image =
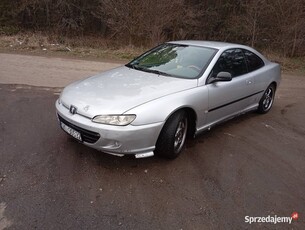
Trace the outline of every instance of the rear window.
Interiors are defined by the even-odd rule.
[[[248,51],[249,50],[244,50],[244,52],[246,59],[248,67],[248,71],[251,72],[256,70],[264,66],[264,63],[262,59],[252,52]]]

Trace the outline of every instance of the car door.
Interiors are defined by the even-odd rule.
[[[248,75],[248,71],[246,62],[245,57],[241,49],[230,49],[223,52],[216,63],[208,77],[207,81],[207,85],[209,97],[209,104],[207,114],[207,124],[211,124],[217,122],[238,112],[246,108],[249,104],[249,96],[253,93],[254,89],[253,79],[253,75],[249,74]],[[209,83],[212,79],[216,77],[219,72],[227,72],[231,73],[232,77],[232,81]]]

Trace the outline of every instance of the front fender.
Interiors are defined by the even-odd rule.
[[[208,107],[208,90],[206,86],[200,86],[202,87],[197,87],[162,97],[148,102],[131,109],[125,112],[127,114],[136,114],[137,116],[135,120],[131,124],[135,126],[149,124],[160,122],[165,122],[169,116],[179,109],[184,108],[190,108],[194,110],[196,114],[197,118],[197,125],[203,124],[205,120],[204,114]]]

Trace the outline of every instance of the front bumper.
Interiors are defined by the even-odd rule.
[[[149,156],[154,151],[156,142],[160,132],[163,126],[163,122],[156,123],[138,126],[129,125],[125,126],[116,126],[100,124],[92,122],[91,119],[78,114],[71,114],[68,109],[61,104],[56,101],[56,105],[57,115],[67,123],[84,130],[93,133],[99,134],[97,141],[93,143],[89,143],[88,139],[84,138],[82,143],[88,146],[106,153],[117,155],[128,155]]]

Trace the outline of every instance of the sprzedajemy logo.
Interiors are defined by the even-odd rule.
[[[259,217],[245,216],[245,223],[250,223],[248,224],[257,223],[271,223],[275,224],[280,223],[286,223],[291,224],[292,222],[292,220],[296,220],[299,218],[299,214],[297,212],[293,212],[291,215],[291,217],[281,217],[276,215],[272,216],[270,215],[263,217]]]

